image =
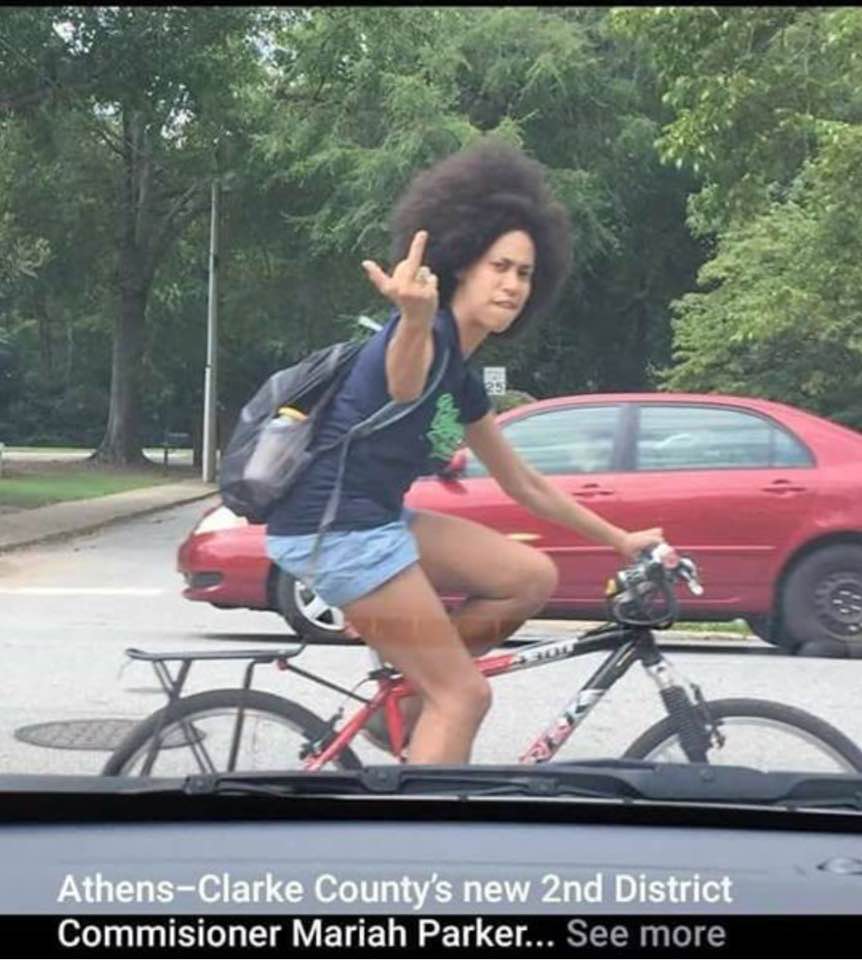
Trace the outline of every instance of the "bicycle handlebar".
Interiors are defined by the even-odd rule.
[[[677,555],[675,550],[664,541],[644,549],[632,565],[620,571],[607,584],[606,595],[612,618],[620,623],[639,626],[666,627],[673,623],[680,611],[672,585],[676,582],[684,582],[692,594],[699,596],[703,594],[703,588],[699,580],[697,566],[691,558]],[[664,609],[655,611],[654,603],[659,596],[666,605]]]
[[[703,588],[698,578],[698,572],[696,564],[690,557],[678,556],[673,547],[663,541],[652,548],[647,548],[641,555],[643,561],[652,564],[661,564],[663,570],[668,571],[671,581],[680,580],[684,582],[692,594],[699,596],[703,594]]]

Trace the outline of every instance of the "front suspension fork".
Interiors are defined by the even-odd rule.
[[[667,661],[656,651],[655,657],[644,661],[644,667],[656,684],[668,714],[677,730],[681,747],[689,762],[708,762],[707,752],[712,746],[721,744],[721,737],[711,717],[699,686],[690,683],[693,701]]]

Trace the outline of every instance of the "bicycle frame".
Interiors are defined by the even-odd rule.
[[[519,763],[534,764],[549,761],[617,681],[639,660],[662,691],[674,683],[671,667],[658,648],[652,631],[646,627],[610,623],[564,640],[541,640],[521,646],[516,652],[485,655],[474,660],[483,676],[492,678],[606,650],[611,653],[563,709],[520,757]],[[170,705],[176,703],[180,697],[193,661],[208,660],[247,660],[242,689],[251,690],[254,669],[260,665],[275,662],[279,669],[293,673],[361,702],[362,706],[336,734],[333,725],[342,718],[342,707],[329,722],[331,733],[318,742],[307,744],[308,756],[302,768],[311,771],[319,770],[338,756],[352,741],[374,714],[383,708],[392,754],[404,763],[405,729],[397,702],[416,693],[413,684],[373,655],[378,666],[370,671],[365,679],[377,681],[377,691],[372,697],[365,697],[299,667],[291,662],[307,645],[303,643],[295,649],[208,651],[152,654],[134,648],[125,651],[131,658],[151,662]],[[232,740],[229,768],[233,769],[244,721],[244,711],[242,707],[238,712]],[[161,733],[160,726],[155,732],[143,773],[149,773],[159,748]],[[196,755],[202,749],[191,731],[188,744]],[[180,667],[175,678],[166,665],[166,661],[179,661]],[[204,757],[198,756],[202,769],[208,769]]]
[[[660,687],[669,685],[670,667],[657,648],[652,632],[646,628],[609,624],[570,639],[561,641],[537,641],[514,653],[483,656],[474,661],[484,676],[491,678],[605,650],[611,653],[562,711],[519,759],[520,764],[533,764],[549,761],[611,688],[635,662],[641,661]],[[378,680],[378,691],[345,725],[339,732],[305,763],[304,769],[312,771],[320,769],[339,755],[378,710],[384,709],[392,753],[404,763],[404,724],[397,706],[399,700],[416,692],[412,682],[402,678],[392,669],[382,666],[369,674],[369,679]],[[282,664],[281,669],[294,670],[290,664]]]

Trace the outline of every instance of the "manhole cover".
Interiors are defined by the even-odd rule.
[[[14,734],[18,740],[33,745],[58,749],[79,750],[98,750],[113,751],[122,740],[139,722],[135,720],[112,718],[48,722],[23,727],[16,730]],[[189,745],[189,741],[181,729],[174,728],[164,736],[163,748],[171,748]],[[197,730],[197,740],[203,739],[202,733]]]

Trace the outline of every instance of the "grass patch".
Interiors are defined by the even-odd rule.
[[[7,453],[36,453],[40,454],[63,453],[77,453],[83,455],[87,455],[92,452],[92,448],[76,447],[51,447],[29,446],[11,446],[7,445],[5,449]]]
[[[736,634],[742,637],[753,636],[752,632],[746,623],[740,620],[732,620],[733,621],[709,622],[698,621],[694,622],[679,621],[674,624],[673,629],[693,633],[727,633]]]
[[[156,465],[130,468],[121,468],[89,463],[84,460],[68,462],[18,463],[5,465],[0,481],[0,507],[11,509],[30,509],[61,502],[93,498],[145,487],[175,482],[191,475],[189,470],[172,466],[168,472]]]

